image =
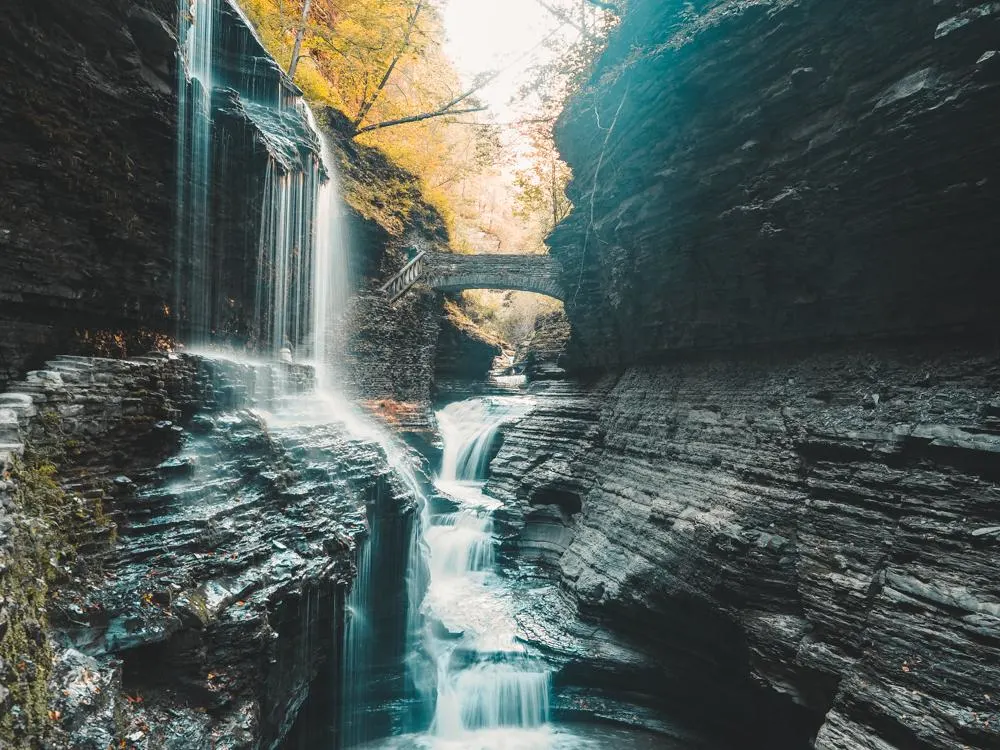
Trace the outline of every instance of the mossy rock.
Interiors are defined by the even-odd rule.
[[[0,748],[42,748],[54,725],[49,713],[50,698],[48,684],[53,665],[53,648],[47,636],[49,628],[48,608],[53,585],[63,579],[65,571],[76,556],[74,545],[76,537],[94,524],[113,526],[105,517],[99,500],[81,508],[78,498],[68,496],[59,483],[57,460],[65,456],[66,448],[58,415],[49,412],[41,416],[36,442],[28,446],[24,458],[16,462],[9,475],[13,481],[11,523],[0,549],[0,684],[6,692],[0,692]]]
[[[0,747],[33,747],[39,745],[50,730],[48,680],[52,667],[52,648],[45,634],[48,628],[47,607],[50,585],[58,576],[58,566],[64,555],[71,552],[58,526],[46,519],[55,508],[61,508],[66,498],[54,480],[54,467],[50,464],[33,462],[29,459],[15,465],[11,476],[15,483],[13,524],[9,532],[6,548],[0,554],[3,573],[0,577],[0,596],[6,621],[0,639],[0,682],[8,692],[0,717]]]

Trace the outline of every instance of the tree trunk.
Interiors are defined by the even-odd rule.
[[[304,3],[302,16],[294,44],[291,60],[288,71],[288,77],[294,80],[294,76],[301,52],[301,47],[307,26],[310,9],[312,0],[305,0]]]

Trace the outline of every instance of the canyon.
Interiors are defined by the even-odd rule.
[[[512,390],[485,380],[504,343],[484,335],[438,292],[420,285],[392,304],[378,290],[416,248],[443,248],[448,232],[414,179],[376,150],[355,144],[341,113],[254,107],[241,76],[291,102],[299,95],[229,0],[218,0],[220,81],[213,143],[227,144],[210,190],[213,267],[181,266],[214,290],[201,319],[175,305],[175,193],[193,189],[176,174],[178,8],[160,0],[83,0],[70,6],[16,0],[0,37],[0,261],[0,574],[0,747],[181,748],[431,747],[445,739],[474,748],[480,732],[516,728],[498,747],[926,749],[995,747],[1000,741],[1000,581],[994,565],[1000,534],[1000,343],[996,338],[1000,179],[1000,5],[969,0],[926,0],[851,8],[810,0],[630,0],[602,55],[557,122],[557,145],[573,171],[572,212],[548,238],[566,311],[543,317],[512,357],[529,382]],[[334,396],[323,364],[200,350],[147,353],[155,344],[202,333],[227,346],[261,336],[259,237],[265,231],[268,164],[337,173],[351,254],[342,279],[354,294],[316,350],[339,352]]]

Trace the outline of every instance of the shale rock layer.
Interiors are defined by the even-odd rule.
[[[709,724],[731,724],[743,732],[797,722],[800,742],[818,732],[817,748],[988,748],[1000,742],[1000,713],[994,675],[1000,663],[1000,590],[993,563],[1000,538],[1000,421],[995,387],[1000,371],[998,352],[923,348],[704,360],[668,366],[635,368],[586,386],[557,384],[540,393],[537,410],[507,432],[489,484],[492,493],[522,507],[512,548],[553,568],[580,611],[597,625],[589,653],[607,652],[608,635],[646,656],[622,658],[615,672],[639,694],[635,700],[676,712],[675,692],[684,693]],[[730,706],[754,705],[757,687],[784,698],[755,718],[713,711],[718,696],[730,695]],[[584,665],[567,671],[569,683],[589,685]],[[658,679],[641,671],[656,664]]]
[[[551,237],[552,253],[560,259],[577,364],[596,367],[658,360],[677,349],[758,345],[779,342],[914,334],[957,329],[992,332],[1000,307],[994,284],[1000,268],[995,246],[1000,238],[1000,149],[994,114],[1000,106],[1000,5],[970,0],[922,0],[859,5],[808,0],[703,0],[687,3],[633,0],[585,90],[574,98],[557,127],[557,142],[575,174],[570,194],[576,210]]]

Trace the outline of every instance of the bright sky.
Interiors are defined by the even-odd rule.
[[[530,54],[526,55],[559,24],[536,0],[445,0],[444,17],[447,40],[445,49],[468,86],[478,73],[505,67],[523,55],[524,57],[478,94],[500,121],[512,116],[509,103],[528,68],[539,61],[545,50],[540,47]]]

